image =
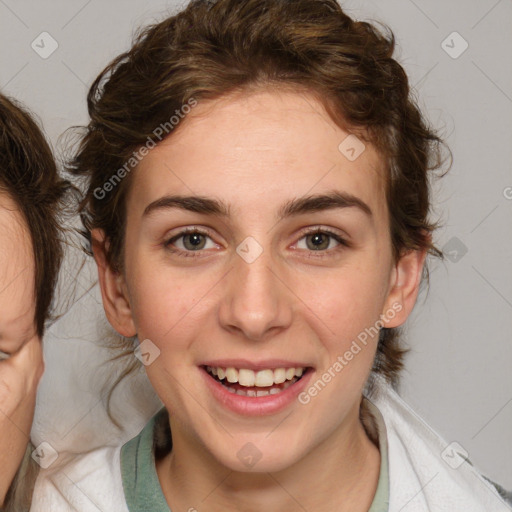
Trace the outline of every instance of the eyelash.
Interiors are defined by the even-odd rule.
[[[311,250],[307,250],[311,255],[307,257],[319,258],[323,258],[331,256],[331,253],[327,256],[321,255],[321,253],[328,253],[337,252],[351,246],[348,242],[337,233],[326,228],[314,228],[302,232],[299,240],[309,235],[321,234],[325,234],[332,238],[340,244],[338,246],[332,249],[316,251]],[[164,247],[169,251],[181,257],[203,257],[198,255],[200,253],[205,250],[191,251],[184,251],[180,249],[172,248],[172,243],[189,234],[199,234],[211,238],[209,233],[199,228],[187,228],[163,243]]]

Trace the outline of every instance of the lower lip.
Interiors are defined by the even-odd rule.
[[[224,386],[210,375],[205,368],[199,367],[200,371],[206,383],[212,394],[221,405],[234,412],[241,415],[252,416],[260,416],[273,414],[283,410],[297,400],[297,396],[306,388],[313,372],[310,368],[303,374],[302,378],[278,394],[259,397],[253,397],[243,396],[229,392]]]

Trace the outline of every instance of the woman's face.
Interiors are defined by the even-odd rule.
[[[176,133],[148,153],[136,169],[128,198],[124,273],[102,282],[106,312],[113,326],[124,336],[138,335],[150,382],[170,412],[175,447],[182,440],[204,447],[215,459],[233,470],[250,471],[255,460],[254,471],[276,471],[290,466],[329,439],[347,439],[360,425],[358,417],[361,394],[373,361],[377,344],[376,327],[401,325],[412,308],[424,255],[413,253],[394,265],[385,197],[383,160],[369,143],[365,148],[337,126],[313,97],[296,92],[263,92],[237,97],[231,96],[195,107]],[[226,368],[229,376],[231,391],[217,380]]]
[[[37,386],[44,368],[41,346],[35,323],[34,260],[30,235],[23,217],[16,204],[8,195],[0,192],[0,393],[0,466],[2,470],[0,481],[0,504],[24,454],[29,438],[34,412]]]
[[[16,203],[6,193],[0,193],[0,351],[9,354],[15,353],[28,341],[37,336],[35,327],[34,260],[30,236],[23,217]]]

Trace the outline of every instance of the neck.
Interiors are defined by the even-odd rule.
[[[243,510],[249,512],[264,510],[271,512],[284,512],[302,510],[312,510],[326,512],[366,512],[371,505],[378,483],[380,463],[380,454],[378,449],[368,437],[359,417],[359,410],[355,410],[343,425],[305,456],[294,464],[281,471],[256,473],[232,471],[212,458],[205,460],[205,448],[181,433],[179,426],[171,424],[173,435],[173,450],[157,462],[157,471],[164,495],[172,510],[198,510],[206,508],[212,512]]]

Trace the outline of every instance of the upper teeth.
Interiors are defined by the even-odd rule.
[[[218,377],[222,381],[225,377],[229,383],[238,383],[243,386],[252,387],[252,386],[261,387],[271,386],[285,382],[287,380],[291,380],[295,377],[301,377],[305,368],[288,368],[266,369],[255,372],[249,369],[237,369],[232,367],[224,368],[207,366],[207,371]]]

